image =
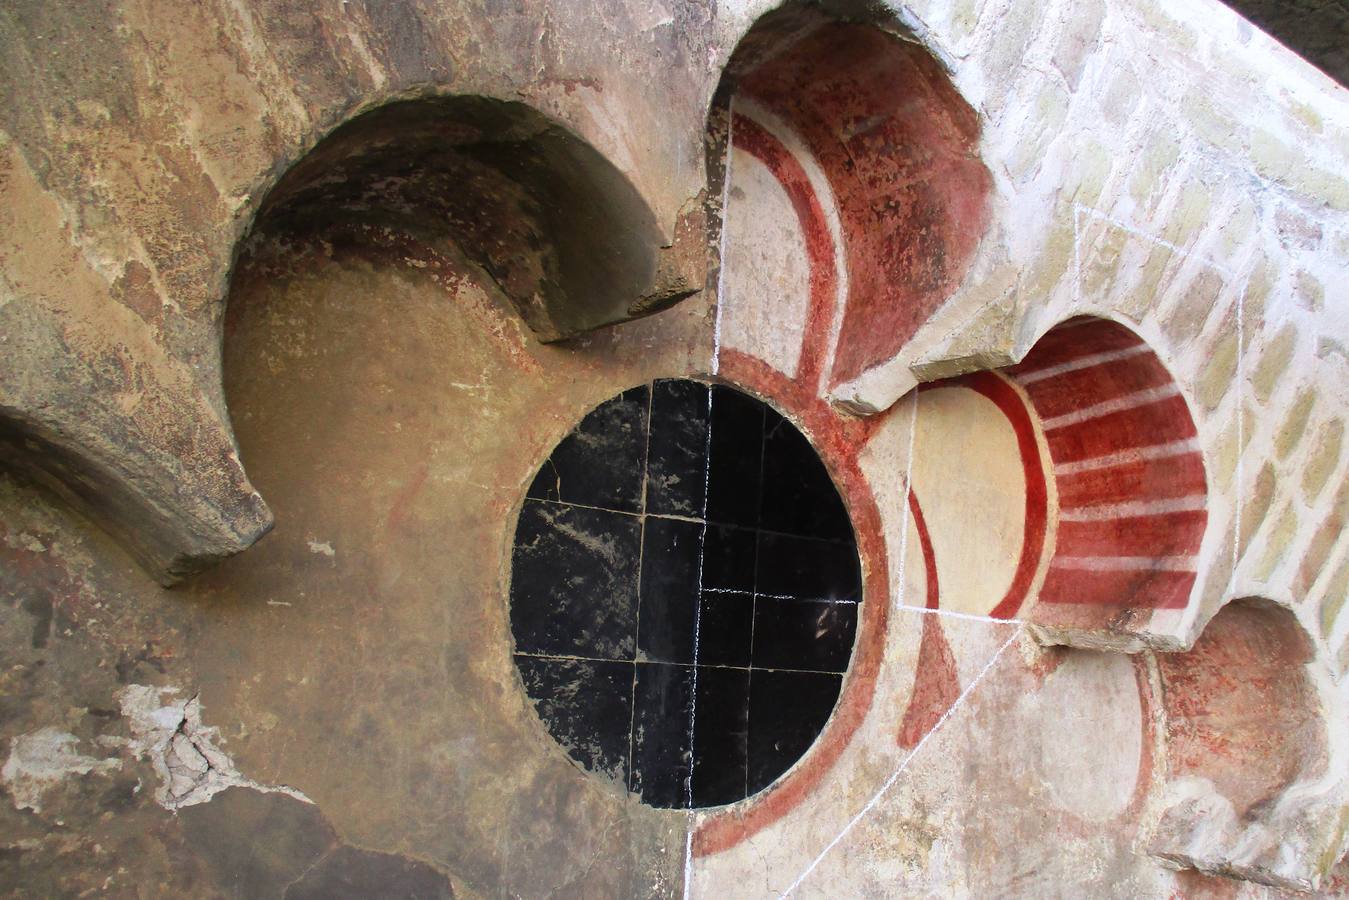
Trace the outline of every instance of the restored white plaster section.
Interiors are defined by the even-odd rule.
[[[752,353],[788,377],[796,374],[809,299],[809,267],[805,241],[790,200],[768,167],[747,152],[733,148],[730,153],[732,172],[725,229],[729,232],[723,272],[724,291],[721,297],[721,340],[724,347]]]
[[[1105,823],[1124,812],[1132,798],[1138,780],[1140,755],[1143,747],[1142,708],[1132,662],[1123,654],[1073,651],[1056,670],[1049,674],[1037,695],[1019,695],[1015,710],[1003,727],[1022,736],[1026,746],[1019,751],[1031,768],[1032,776],[1044,785],[1054,805],[1091,822]]]
[[[802,168],[807,177],[824,217],[832,247],[836,280],[834,305],[827,342],[827,351],[822,363],[822,375],[827,378],[832,369],[846,308],[849,286],[849,275],[845,241],[831,184],[808,147],[796,132],[780,117],[747,98],[737,97],[734,102],[736,110],[754,121],[779,140]]]
[[[10,742],[10,753],[0,771],[0,778],[11,793],[15,808],[19,810],[28,809],[40,814],[43,795],[52,788],[71,777],[105,773],[121,768],[121,759],[100,759],[81,755],[75,749],[79,739],[52,726],[15,736]]]

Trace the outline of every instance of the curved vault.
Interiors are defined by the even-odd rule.
[[[493,278],[540,340],[555,340],[661,309],[702,287],[704,238],[699,209],[680,217],[672,247],[664,239],[651,211],[631,183],[593,147],[526,105],[474,97],[435,97],[392,103],[357,116],[336,128],[283,176],[262,202],[246,244],[274,238],[273,247],[320,228],[363,242],[404,234],[455,246]],[[79,263],[38,253],[11,272],[15,292],[44,298],[43,283],[74,280],[87,298],[86,307],[46,310],[52,321],[34,319],[15,330],[23,339],[5,355],[19,369],[9,374],[0,360],[0,462],[46,485],[112,533],[161,584],[169,585],[253,544],[272,526],[272,515],[243,470],[222,401],[156,344],[134,313],[108,296],[107,286]],[[16,196],[27,201],[25,227],[33,229],[38,215],[50,233],[60,234],[62,215],[20,159],[0,158],[0,175],[11,176]],[[61,386],[55,398],[47,382],[31,377],[42,370]],[[69,347],[75,341],[90,364],[78,364]]]
[[[1151,820],[1140,842],[1146,852],[1168,864],[1298,890],[1315,890],[1347,848],[1343,819],[1349,795],[1343,728],[1331,725],[1335,711],[1344,709],[1308,635],[1290,610],[1254,597],[1229,604],[1217,613],[1188,652],[1156,654],[1155,690],[1160,700],[1164,771]]]

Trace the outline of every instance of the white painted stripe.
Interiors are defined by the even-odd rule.
[[[1178,395],[1180,389],[1174,384],[1134,392],[1104,401],[1055,417],[1042,420],[1042,426],[1046,432],[1079,424],[1107,415],[1140,407]]]
[[[1056,556],[1051,564],[1051,569],[1078,571],[1108,572],[1113,571],[1169,571],[1195,573],[1195,556],[1181,556],[1156,557],[1136,556],[1092,557],[1070,557]]]
[[[853,818],[847,822],[844,826],[781,895],[783,899],[792,894],[860,820],[868,814],[891,788],[932,736],[939,732],[954,712],[963,706],[969,695],[991,670],[1000,657],[1022,633],[1023,628],[1018,627],[1008,639],[999,648],[975,677],[932,727],[903,759],[879,789]]]
[[[1067,373],[1145,354],[1152,352],[1144,342],[1136,346],[1118,350],[1100,352],[1013,377],[1024,386]]]
[[[1023,623],[1018,619],[1001,619],[983,615],[966,613],[938,608],[934,609],[926,607],[910,606],[901,605],[895,608],[899,611],[933,615],[940,617],[993,624],[1009,624],[1018,625]]]
[[[1200,446],[1196,438],[1189,438],[1158,445],[1126,449],[1096,457],[1058,464],[1053,467],[1053,474],[1058,477],[1073,475],[1083,472],[1129,464],[1145,460],[1162,459],[1199,452]]]
[[[1153,500],[1128,502],[1087,507],[1061,508],[1059,517],[1061,521],[1101,521],[1188,511],[1201,511],[1206,509],[1206,495],[1192,495],[1183,497]]]

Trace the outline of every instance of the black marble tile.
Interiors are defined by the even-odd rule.
[[[837,540],[853,541],[851,524],[842,500],[822,461],[803,434],[775,412],[769,411],[765,418],[765,430],[760,523],[763,529]]]
[[[860,599],[860,568],[856,548],[851,544],[762,532],[758,536],[756,586],[760,594],[773,594],[805,599],[855,600]]]
[[[634,664],[626,662],[608,662],[530,657],[517,654],[515,660],[529,697],[549,732],[573,759],[590,771],[603,773],[623,784],[627,781]]]
[[[657,663],[637,663],[632,727],[631,774],[629,789],[650,805],[665,808],[685,808],[687,804],[687,781],[690,763],[689,745],[690,705],[693,667]]]
[[[694,805],[700,807],[731,803],[744,798],[746,779],[750,673],[746,670],[720,669],[700,666],[698,670],[696,692],[692,789]]]
[[[703,593],[699,622],[698,662],[707,665],[750,666],[754,600],[751,594],[733,594]]]
[[[725,526],[709,525],[704,543],[701,587],[746,591],[753,591],[755,583],[756,538],[754,530]]]
[[[749,717],[748,762],[748,789],[750,794],[756,793],[769,785],[792,766],[813,743],[831,714],[841,686],[842,675],[787,672],[767,672],[756,670],[751,673]]]
[[[631,660],[634,655],[638,592],[638,565],[641,537],[640,520],[634,516],[527,500],[523,506],[517,528],[512,562],[511,617],[517,652],[522,652]]]
[[[763,426],[766,406],[756,399],[724,386],[715,386],[712,395],[711,458],[708,474],[708,520],[754,527],[758,521]]]
[[[698,568],[702,525],[698,523],[647,517],[643,540],[638,641],[641,658],[653,661],[691,663],[693,659],[693,631],[698,589]]]
[[[644,385],[629,390],[592,410],[557,447],[542,466],[527,493],[527,497],[640,513],[646,457],[649,388]]]
[[[672,379],[656,381],[653,386],[646,506],[649,513],[703,517],[706,487],[707,428],[708,416],[708,386],[700,382]]]
[[[857,604],[773,599],[761,596],[755,601],[753,663],[755,668],[808,669],[829,672],[844,672],[849,662],[854,640],[858,611]]]

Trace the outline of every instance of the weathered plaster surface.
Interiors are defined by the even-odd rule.
[[[96,13],[68,4],[14,3],[0,17],[0,493],[0,886],[15,896],[589,896],[834,895],[1268,897],[1349,892],[1344,855],[1349,645],[1349,457],[1342,438],[1349,401],[1349,98],[1216,3],[917,1],[880,21],[951,117],[959,140],[931,164],[927,130],[865,119],[866,99],[913,99],[874,83],[822,114],[775,79],[720,81],[741,39],[771,3],[214,2],[185,20],[176,5],[127,0]],[[509,547],[525,486],[549,451],[595,403],[651,378],[711,374],[767,399],[802,427],[834,476],[857,528],[868,603],[839,708],[815,747],[774,788],[731,807],[691,814],[650,808],[573,764],[534,715],[509,656]],[[1031,630],[1060,509],[1042,421],[1013,419],[1014,376],[947,377],[1016,364],[1057,324],[1084,313],[1123,324],[1157,354],[1196,425],[1208,516],[1193,589],[1180,608],[1133,610],[1051,633]],[[655,314],[555,343],[530,311],[595,301],[545,283],[559,241],[509,179],[450,196],[459,163],[365,153],[359,190],[323,184],[324,151],[291,168],[345,121],[391,101],[446,95],[525,104],[593,152],[641,239],[627,245],[651,277],[623,315]],[[934,195],[923,179],[952,168],[988,177],[946,213],[904,218],[897,205]],[[275,185],[318,191],[305,215],[256,216]],[[1028,547],[1035,472],[1045,478],[1043,549]],[[1234,628],[1232,601],[1259,597],[1283,610]],[[849,181],[845,148],[889,159]],[[868,202],[888,224],[890,240],[867,243]],[[835,49],[825,69],[846,93],[849,58]],[[491,208],[499,234],[454,218]],[[951,253],[932,278],[915,246]],[[574,248],[601,217],[570,219]],[[913,291],[887,292],[885,273],[911,278]],[[891,37],[867,37],[882,63]]]

